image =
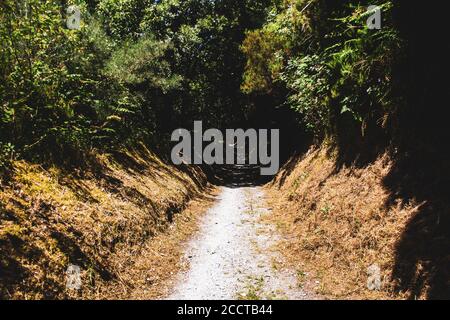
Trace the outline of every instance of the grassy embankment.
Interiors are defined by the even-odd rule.
[[[213,199],[204,174],[197,168],[176,168],[163,162],[145,147],[115,155],[97,155],[92,163],[82,170],[62,170],[56,166],[44,167],[24,161],[14,162],[8,177],[2,178],[0,193],[0,297],[4,299],[77,298],[109,299],[114,298],[155,298],[162,295],[170,284],[170,279],[182,265],[180,244],[195,230],[197,218]],[[66,270],[69,264],[81,266],[82,289],[78,291],[66,290]]]
[[[437,200],[438,190],[433,189],[437,181],[417,180],[411,171],[400,171],[398,163],[387,153],[380,155],[376,161],[362,166],[339,166],[337,157],[328,147],[313,148],[305,155],[293,158],[268,187],[270,203],[274,210],[270,220],[277,225],[284,237],[279,249],[287,256],[288,263],[297,269],[300,285],[309,278],[304,275],[309,273],[314,280],[317,293],[326,298],[335,299],[401,299],[449,298],[448,268],[450,261],[448,254],[449,244],[447,212],[449,202],[441,198]],[[381,269],[382,288],[378,291],[367,290],[368,267],[376,263]],[[406,188],[414,189],[416,196],[404,196]],[[420,190],[427,192],[428,198],[420,196]],[[392,181],[403,188],[392,188]]]

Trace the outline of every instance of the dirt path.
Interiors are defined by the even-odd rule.
[[[281,258],[271,248],[278,238],[274,228],[260,222],[261,215],[269,213],[263,206],[263,190],[258,187],[247,187],[245,188],[223,188],[216,205],[208,211],[202,221],[199,234],[189,243],[186,249],[186,257],[190,266],[189,270],[179,275],[173,292],[167,299],[207,300],[212,299],[224,300],[231,299],[313,299],[313,295],[303,291],[298,284],[298,277],[294,271],[277,269]]]

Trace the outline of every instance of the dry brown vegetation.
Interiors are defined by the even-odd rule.
[[[316,290],[323,297],[333,299],[372,299],[433,298],[433,285],[448,291],[448,278],[443,270],[448,260],[442,253],[448,252],[448,248],[438,251],[446,244],[445,237],[429,230],[437,229],[435,221],[422,211],[429,203],[412,198],[407,199],[393,193],[386,185],[386,179],[392,172],[394,161],[386,154],[381,155],[376,161],[361,167],[350,166],[337,168],[337,158],[326,148],[313,148],[306,155],[292,159],[267,188],[270,195],[270,205],[274,208],[271,220],[278,226],[285,238],[280,244],[280,249],[288,258],[289,263],[296,268],[301,275],[309,271],[317,281]],[[378,264],[382,272],[382,288],[378,291],[367,290],[367,268],[373,264]],[[445,292],[440,291],[441,297]]]
[[[197,217],[213,199],[213,189],[207,185],[206,178],[199,168],[175,168],[166,164],[150,151],[142,147],[112,156],[108,155],[97,156],[92,166],[84,172],[63,172],[56,167],[46,168],[23,161],[15,162],[9,178],[1,182],[0,199],[0,297],[4,299],[105,298],[156,298],[161,296],[169,284],[168,280],[180,266],[181,244],[195,230]],[[83,285],[80,291],[65,290],[66,270],[69,263],[81,266]]]

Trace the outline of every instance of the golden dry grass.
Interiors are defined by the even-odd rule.
[[[153,153],[142,147],[138,149],[124,152],[118,157],[103,155],[97,157],[94,167],[86,172],[63,172],[56,167],[44,169],[40,166],[21,161],[16,162],[9,181],[1,183],[0,198],[0,297],[4,299],[36,299],[93,298],[97,299],[126,298],[154,298],[163,293],[161,283],[169,278],[179,266],[180,245],[195,228],[197,217],[212,200],[211,189],[207,190],[206,178],[199,169],[193,168],[182,170],[165,164]],[[66,270],[69,263],[81,266],[83,285],[79,292],[65,290]],[[190,200],[203,194],[196,202],[189,204]]]
[[[312,273],[316,281],[315,290],[322,297],[332,299],[400,299],[406,297],[406,293],[394,290],[395,279],[392,274],[395,262],[395,247],[407,223],[421,205],[413,200],[406,203],[399,200],[393,205],[386,206],[390,193],[384,186],[383,180],[391,169],[392,161],[386,154],[381,156],[373,163],[363,168],[347,167],[336,170],[336,161],[324,148],[318,149],[313,148],[302,158],[293,159],[294,167],[288,171],[286,167],[267,188],[270,197],[269,204],[274,210],[270,218],[271,222],[277,225],[284,237],[279,246],[279,250],[285,254],[291,266],[296,268],[300,274],[307,272]],[[382,288],[379,292],[367,290],[367,268],[373,264],[378,264],[382,272]]]

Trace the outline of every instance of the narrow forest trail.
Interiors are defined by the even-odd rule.
[[[199,233],[188,244],[185,251],[185,258],[189,266],[188,270],[178,275],[173,292],[166,298],[171,299],[203,300],[216,299],[221,300],[240,299],[311,299],[315,296],[304,291],[298,286],[298,279],[295,271],[278,269],[281,257],[272,248],[278,238],[274,227],[261,222],[261,217],[269,212],[264,205],[264,192],[261,187],[223,187],[216,203],[206,214],[202,220]]]

